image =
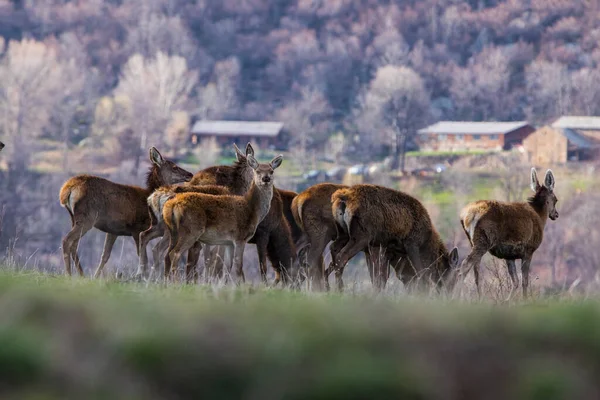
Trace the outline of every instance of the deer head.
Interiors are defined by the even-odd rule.
[[[555,181],[552,171],[548,169],[545,176],[543,185],[540,185],[535,168],[531,168],[531,187],[535,194],[530,200],[530,204],[548,210],[548,215],[551,220],[556,220],[559,216],[557,209],[556,211],[557,198],[554,193]]]
[[[441,279],[438,280],[438,285],[440,286],[444,285],[447,289],[452,290],[456,283],[459,275],[459,257],[458,250],[455,246],[446,256],[446,254],[442,255],[440,262],[439,269],[441,273]]]
[[[163,184],[169,185],[189,181],[193,176],[193,174],[185,170],[172,161],[164,159],[160,153],[155,147],[151,147],[149,153],[150,159],[153,165],[153,171],[161,182]]]
[[[268,164],[261,164],[255,159],[253,155],[247,153],[247,162],[249,166],[253,169],[254,173],[254,182],[257,187],[273,186],[274,176],[273,178],[274,170],[276,169],[281,165],[283,158],[282,154],[276,157]]]

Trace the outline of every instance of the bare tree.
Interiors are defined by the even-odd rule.
[[[157,146],[165,146],[164,134],[174,112],[186,110],[189,106],[189,101],[192,90],[197,80],[197,71],[188,71],[186,59],[179,56],[169,56],[159,51],[153,59],[147,59],[138,54],[132,56],[123,68],[122,76],[118,86],[115,91],[115,95],[121,95],[128,99],[129,115],[129,125],[136,132],[136,136],[139,140],[139,147],[134,168],[136,172],[139,167],[140,158],[150,144]]]
[[[456,67],[450,90],[453,99],[461,117],[476,120],[487,120],[491,118],[501,119],[508,116],[510,110],[506,105],[506,100],[509,89],[510,72],[508,56],[500,49],[494,48],[486,48],[478,55],[470,59],[468,65],[464,68]]]
[[[526,88],[529,106],[528,117],[533,120],[545,121],[558,115],[562,115],[567,114],[570,106],[570,81],[568,72],[565,66],[556,62],[551,62],[538,60],[526,67]]]
[[[197,112],[201,119],[217,119],[222,118],[238,107],[237,89],[239,84],[240,74],[240,66],[237,58],[232,57],[215,64],[212,81],[200,90],[198,95],[199,105]]]
[[[0,129],[5,133],[7,148],[6,155],[10,170],[24,170],[28,165],[31,154],[35,145],[34,139],[40,136],[47,125],[54,106],[65,94],[62,90],[65,83],[65,66],[59,62],[55,49],[34,40],[10,41],[6,53],[0,62]]]
[[[299,152],[299,159],[306,159],[307,150],[310,145],[320,139],[319,134],[324,129],[323,122],[330,113],[329,106],[322,92],[311,88],[303,88],[301,91],[301,98],[295,101],[286,107],[280,110],[277,117],[282,121],[291,133],[291,140],[290,145],[295,147]],[[304,170],[308,167],[304,162],[301,166]]]
[[[406,147],[409,140],[416,134],[416,130],[421,127],[427,122],[429,115],[430,99],[420,75],[408,67],[388,65],[378,69],[376,74],[367,91],[360,106],[361,110],[359,115],[360,125],[369,125],[380,131],[385,135],[382,139],[390,144],[394,151],[394,167],[404,171]]]

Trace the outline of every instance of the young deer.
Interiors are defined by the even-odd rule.
[[[143,235],[151,229],[161,230],[162,237],[157,245],[153,247],[153,253],[154,261],[153,272],[158,270],[158,261],[163,254],[167,251],[170,239],[169,231],[165,227],[162,215],[162,210],[166,201],[174,197],[178,193],[202,193],[212,195],[227,195],[232,194],[226,186],[210,185],[196,186],[188,185],[183,186],[173,186],[162,187],[153,192],[148,199],[148,205],[150,209],[150,216],[152,220],[152,226],[149,230],[145,231],[140,234],[140,245],[142,249],[140,253],[140,260],[145,251],[145,244],[141,242],[142,238],[148,239]],[[202,248],[201,244],[198,244],[189,250],[186,265],[186,281],[197,281],[197,275],[195,267],[198,261],[200,252]],[[138,275],[145,274],[143,270],[138,270]],[[205,259],[208,252],[205,247]]]
[[[178,194],[163,205],[163,218],[171,237],[168,256],[169,266],[166,259],[165,270],[165,277],[169,277],[170,271],[175,268],[183,252],[189,250],[199,242],[214,245],[226,245],[229,252],[233,251],[232,263],[241,282],[245,280],[243,272],[243,251],[246,243],[255,233],[258,225],[265,217],[269,211],[273,194],[273,178],[274,170],[280,166],[283,158],[281,155],[276,157],[268,164],[259,164],[252,155],[247,155],[247,164],[253,169],[254,177],[249,191],[243,196],[224,195],[218,196],[196,193],[186,193]]]
[[[347,186],[338,184],[326,183],[321,183],[310,187],[296,196],[291,203],[291,212],[297,225],[304,233],[308,246],[305,263],[315,289],[321,289],[324,282],[324,262],[323,253],[327,245],[336,238],[337,234],[335,222],[331,210],[331,197],[334,192]]]
[[[445,283],[450,284],[453,270],[458,264],[458,252],[456,248],[449,252],[434,227],[427,211],[419,200],[402,192],[376,185],[361,184],[336,191],[332,196],[332,213],[338,225],[345,233],[338,236],[332,245],[333,267],[339,279],[346,263],[360,251],[369,252],[369,246],[380,246],[387,252],[382,261],[379,257],[371,258],[373,273],[373,283],[376,289],[383,289],[387,281],[390,261],[400,281],[404,283],[410,282],[419,274],[426,274],[440,286]]]
[[[162,220],[162,206],[169,197],[169,193],[202,192],[209,194],[227,194],[242,195],[247,192],[252,182],[253,172],[246,160],[246,154],[254,155],[254,150],[249,142],[244,153],[234,144],[236,156],[236,162],[231,166],[224,165],[210,167],[196,173],[189,182],[181,186],[161,188],[160,192],[148,200],[149,211],[151,220],[151,227],[140,234],[140,260],[137,275],[146,276],[148,260],[146,248],[149,242],[157,237],[163,237],[153,248],[154,264],[154,269],[158,270],[160,257],[168,249],[169,238],[165,233],[164,224]],[[205,260],[211,264],[212,260],[207,256],[210,252],[206,245],[205,250]],[[201,186],[212,186],[208,189],[197,189]],[[218,190],[217,186],[223,188]]]
[[[545,225],[548,218],[555,221],[559,215],[556,209],[557,198],[554,193],[555,180],[551,169],[546,172],[543,186],[539,184],[535,168],[531,168],[531,187],[535,194],[525,203],[508,203],[493,201],[480,201],[469,204],[460,213],[461,224],[472,246],[471,252],[463,262],[460,273],[467,274],[473,267],[478,292],[481,296],[479,281],[479,268],[482,256],[487,252],[498,258],[506,260],[507,268],[513,284],[513,291],[518,285],[515,260],[520,258],[521,262],[523,293],[524,298],[528,295],[529,277],[529,270],[533,254],[541,244]]]
[[[67,180],[61,188],[59,197],[61,205],[66,208],[70,215],[72,223],[72,230],[63,238],[63,255],[67,274],[71,275],[71,257],[80,275],[84,274],[77,252],[78,241],[93,227],[107,233],[100,263],[94,276],[98,277],[109,258],[115,241],[118,236],[132,236],[136,244],[136,249],[139,249],[139,234],[150,226],[150,217],[148,213],[147,198],[153,191],[162,186],[184,182],[192,178],[192,174],[178,166],[173,162],[163,158],[156,148],[152,147],[150,151],[150,158],[152,165],[148,174],[146,188],[115,183],[100,177],[85,175],[76,176]]]

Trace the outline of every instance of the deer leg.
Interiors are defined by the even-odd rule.
[[[329,290],[328,278],[331,273],[335,271],[336,284],[339,291],[343,291],[343,280],[342,278],[345,265],[339,265],[335,263],[336,258],[340,252],[348,242],[350,238],[346,233],[338,229],[338,235],[336,239],[331,243],[330,248],[331,260],[329,265],[324,274],[325,278],[326,289]]]
[[[179,262],[183,253],[189,250],[196,242],[195,238],[188,236],[178,235],[178,239],[173,245],[173,240],[171,243],[169,254],[171,265],[167,276],[167,269],[165,266],[165,278],[169,278],[172,276],[173,272],[177,270]]]
[[[217,246],[213,251],[212,256],[214,260],[213,263],[214,263],[213,268],[215,277],[219,278],[219,279],[223,277],[225,268],[225,260],[227,251],[227,247],[221,246]],[[233,247],[230,246],[229,252],[227,269],[230,275],[232,270],[233,254]]]
[[[152,277],[160,268],[160,259],[168,260],[165,266],[170,264],[170,260],[168,256],[168,251],[170,243],[170,235],[169,231],[165,228],[163,235],[158,242],[152,249],[153,257],[153,264],[151,273]]]
[[[516,269],[516,265],[515,260],[506,260],[506,264],[508,269],[508,272],[512,282],[512,289],[511,291],[518,287],[519,283],[517,274]]]
[[[80,222],[75,222],[71,230],[63,239],[62,245],[63,247],[63,256],[67,275],[71,276],[71,258],[72,258],[79,273],[82,277],[84,274],[77,252],[78,244],[80,240],[92,227],[92,225]]]
[[[220,246],[217,250],[221,251],[221,248],[223,248],[223,264],[225,264],[225,259],[227,260],[227,264],[225,265],[225,269],[224,273],[225,277],[225,281],[228,282],[231,276],[232,272],[233,264],[234,246],[232,245],[228,245],[224,246]]]
[[[238,241],[234,243],[233,264],[235,268],[239,283],[245,283],[245,278],[243,270],[243,254],[246,242],[244,241]]]
[[[150,228],[140,233],[139,238],[140,245],[138,250],[139,256],[139,263],[138,270],[136,275],[140,276],[143,275],[145,276],[147,272],[148,260],[147,250],[147,246],[150,241],[163,235],[164,227],[159,225],[152,225]],[[154,254],[154,247],[153,249],[153,256]]]
[[[97,279],[100,275],[105,266],[109,259],[112,251],[113,246],[118,236],[110,233],[106,233],[105,241],[103,250],[100,263],[97,268],[94,275],[94,279]]]
[[[197,268],[197,263],[199,259],[202,248],[202,243],[198,241],[189,249],[188,253],[186,265],[186,283],[197,283],[198,273]]]
[[[204,281],[208,282],[209,280],[210,279],[214,277],[214,269],[212,264],[213,258],[214,257],[211,257],[212,250],[212,246],[205,244],[204,243],[202,253],[203,251],[204,273]]]
[[[340,251],[337,255],[335,261],[336,266],[343,266],[345,267],[349,260],[353,258],[358,252],[363,251],[368,247],[368,242],[364,239],[359,239],[351,236],[346,244]]]
[[[311,238],[311,244],[308,250],[308,265],[309,271],[308,275],[312,282],[313,287],[317,290],[322,290],[324,280],[324,268],[323,253],[329,241],[323,234],[315,237]]]
[[[259,265],[262,282],[266,285],[268,284],[267,279],[267,253],[268,239],[269,241],[268,235],[264,234],[255,235],[256,247],[258,255]],[[277,269],[276,266],[273,266],[274,269]]]
[[[471,252],[463,262],[460,268],[461,274],[466,275],[472,268],[474,271],[475,281],[477,289],[478,295],[481,298],[481,290],[479,282],[479,271],[481,259],[488,249],[476,246],[472,248]]]
[[[529,280],[529,276],[530,264],[532,259],[532,255],[528,255],[521,260],[522,282],[523,292],[523,296],[524,298],[528,298]]]

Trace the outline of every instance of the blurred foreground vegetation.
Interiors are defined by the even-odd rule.
[[[0,397],[36,399],[92,398],[133,399],[224,398],[265,399],[386,399],[595,399],[600,397],[600,382],[595,378],[600,370],[600,306],[595,302],[544,300],[510,307],[431,300],[405,296],[398,299],[368,295],[313,294],[247,287],[234,289],[214,286],[172,287],[75,279],[46,275],[3,272],[0,278]]]

